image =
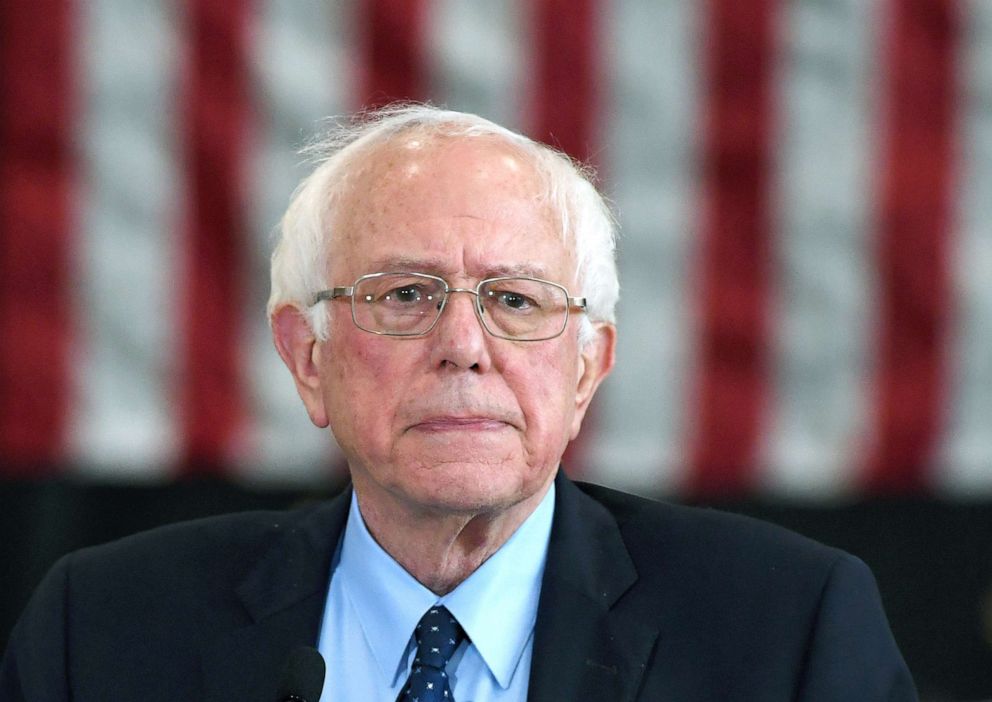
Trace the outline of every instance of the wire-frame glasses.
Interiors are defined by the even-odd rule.
[[[374,334],[403,337],[416,337],[428,334],[438,322],[451,293],[461,292],[476,296],[474,306],[477,316],[485,330],[495,337],[518,341],[539,341],[555,338],[564,332],[571,310],[582,311],[587,306],[585,297],[570,297],[566,288],[554,282],[530,277],[498,277],[481,280],[475,288],[451,288],[443,278],[429,274],[410,272],[381,272],[360,276],[352,286],[336,287],[316,293],[313,304],[326,300],[350,298],[353,322],[361,329]]]

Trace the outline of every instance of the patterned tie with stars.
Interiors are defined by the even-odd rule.
[[[449,659],[466,635],[459,624],[444,606],[435,606],[428,610],[417,625],[414,634],[417,644],[417,648],[410,675],[396,702],[454,702],[448,677],[445,667]]]

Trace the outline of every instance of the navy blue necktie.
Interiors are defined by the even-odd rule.
[[[458,646],[465,637],[464,631],[447,609],[442,606],[435,606],[428,610],[418,624],[414,632],[417,648],[409,678],[400,693],[397,702],[453,702],[451,687],[445,667]]]

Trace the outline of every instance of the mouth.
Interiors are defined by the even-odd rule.
[[[479,432],[486,432],[502,430],[511,426],[508,422],[490,417],[480,416],[440,416],[427,418],[417,422],[411,426],[409,430],[431,433],[460,431]]]

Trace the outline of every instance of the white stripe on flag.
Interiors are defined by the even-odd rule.
[[[351,19],[337,3],[283,3],[272,0],[263,5],[254,44],[255,96],[259,109],[256,124],[257,148],[250,158],[251,254],[249,299],[235,303],[244,306],[248,353],[249,404],[253,426],[253,458],[240,468],[244,477],[290,483],[325,479],[328,462],[335,462],[337,450],[329,430],[319,430],[311,424],[289,374],[274,348],[265,314],[272,232],[283,212],[296,185],[311,169],[297,152],[319,129],[322,118],[349,111],[353,76],[344,52]]]
[[[606,92],[602,118],[605,151],[604,177],[611,187],[623,227],[620,240],[621,294],[617,368],[596,399],[595,435],[589,443],[589,477],[618,487],[655,494],[681,481],[684,395],[691,335],[686,313],[689,249],[696,224],[693,217],[696,199],[691,183],[698,76],[697,15],[693,3],[614,3],[605,29],[603,55],[607,57],[610,91]]]
[[[531,64],[523,53],[529,49],[530,41],[524,41],[526,28],[521,26],[523,17],[518,5],[511,3],[493,3],[486,0],[435,0],[428,14],[427,31],[427,63],[430,80],[430,95],[452,109],[474,112],[512,129],[521,129],[526,91],[520,89],[526,82],[522,74],[523,66]]]
[[[992,79],[992,5],[984,0],[971,0],[961,5],[963,33],[959,61],[961,112],[957,158],[960,205],[955,214],[956,229],[954,254],[951,260],[955,310],[947,405],[947,429],[940,455],[941,469],[937,472],[939,488],[955,496],[992,494],[992,104],[990,100]]]
[[[769,425],[759,466],[764,484],[778,493],[817,497],[841,493],[850,487],[856,466],[853,451],[867,418],[864,376],[872,330],[866,302],[871,297],[871,129],[875,109],[871,98],[876,56],[874,31],[877,25],[872,5],[855,0],[830,3],[789,5],[781,17],[782,62],[777,76],[776,173],[774,192],[775,266],[771,327],[776,336],[772,362],[773,389],[769,404]]]
[[[80,4],[79,46],[80,84],[81,204],[75,296],[79,335],[76,396],[72,410],[70,450],[81,472],[102,476],[153,477],[167,469],[177,446],[172,400],[176,353],[175,325],[177,305],[175,278],[177,154],[171,118],[175,115],[174,82],[177,54],[176,20],[170,2],[133,3],[128,0],[102,0]]]

